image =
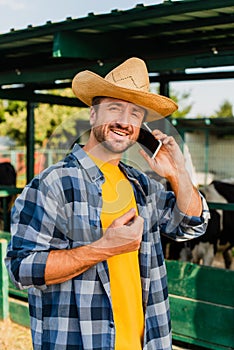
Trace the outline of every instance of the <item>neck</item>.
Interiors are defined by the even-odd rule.
[[[92,141],[90,138],[83,148],[84,151],[89,153],[95,157],[103,161],[103,162],[107,162],[117,166],[119,164],[122,154],[116,154],[110,151],[104,147],[101,143]]]

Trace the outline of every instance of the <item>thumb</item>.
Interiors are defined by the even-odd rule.
[[[114,220],[110,226],[110,227],[115,228],[128,224],[131,220],[133,220],[136,214],[136,210],[133,208],[130,209],[130,210],[118,218]]]

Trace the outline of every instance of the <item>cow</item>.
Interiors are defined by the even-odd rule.
[[[210,209],[210,219],[205,234],[197,238],[184,242],[175,242],[163,236],[161,238],[163,251],[166,258],[175,260],[190,261],[194,263],[208,265],[212,265],[216,254],[218,250],[222,250],[225,268],[229,269],[232,262],[232,249],[234,245],[234,225],[232,221],[233,213],[229,211],[217,209]],[[234,179],[227,180],[214,180],[208,185],[199,189],[208,202],[225,203],[234,203]],[[192,158],[189,150],[186,144],[184,144],[184,154],[186,167],[190,175],[192,181],[195,187],[199,187],[196,170],[192,162]],[[164,179],[160,177],[152,171],[146,171],[147,175],[162,183],[167,190],[171,190],[170,184]]]
[[[225,247],[223,251],[223,256],[226,268],[230,268],[232,261],[232,249],[234,246],[234,232],[233,211],[225,210],[224,209],[223,214],[222,226],[219,244]],[[229,203],[234,203],[234,179],[227,179],[220,181],[213,181],[213,185],[217,192]]]
[[[185,248],[182,246],[175,249],[180,249],[176,256],[181,260],[190,261],[194,263],[206,265],[212,265],[216,254],[218,250],[222,250],[225,268],[229,269],[232,262],[232,249],[234,246],[234,227],[232,219],[233,215],[232,211],[216,209],[210,209],[210,219],[205,234],[188,242]],[[234,203],[234,180],[214,180],[207,186],[199,190],[206,198],[207,202],[224,203]],[[169,256],[169,258],[174,255]]]
[[[211,209],[210,212],[210,220],[209,220],[206,232],[201,236],[190,240],[185,242],[176,242],[162,236],[161,240],[164,253],[166,259],[173,260],[177,260],[191,262],[208,266],[212,265],[215,255],[217,251],[218,242],[220,235],[220,214],[215,210]]]
[[[0,187],[3,186],[17,187],[16,186],[17,175],[14,166],[9,162],[1,162],[0,165]],[[4,227],[8,226],[7,229],[9,229],[9,220],[11,205],[13,201],[15,198],[15,196],[8,196],[6,200],[7,210],[8,210],[7,214],[7,218],[8,224],[5,223]],[[0,197],[0,218],[2,222],[3,220],[4,216],[3,209],[4,211],[4,206],[3,201],[6,199]]]
[[[210,209],[210,219],[205,233],[201,236],[190,241],[189,244],[191,251],[191,260],[193,263],[206,265],[207,266],[211,266],[213,262],[218,249],[218,243],[221,236],[221,218],[220,213],[213,209]]]
[[[195,238],[185,242],[175,242],[162,236],[162,245],[166,259],[189,261],[197,264],[201,264],[211,266],[214,260],[216,254],[220,249],[223,255],[224,263],[226,269],[230,268],[232,261],[232,249],[234,246],[234,230],[233,215],[232,211],[229,211],[217,209],[210,209],[210,219],[205,234],[197,238]],[[225,203],[234,203],[234,182],[225,180],[221,181],[216,180],[204,188],[200,188],[200,191],[204,196],[208,202]]]
[[[0,165],[0,186],[16,186],[16,177],[17,177],[15,169],[13,165],[9,162],[1,162]]]

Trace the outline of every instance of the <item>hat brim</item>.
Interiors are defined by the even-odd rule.
[[[90,71],[86,70],[77,74],[74,78],[72,82],[72,89],[77,98],[79,99],[87,105],[90,106],[92,105],[92,99],[97,96],[102,96],[115,98],[127,101],[146,108],[148,112],[146,117],[146,121],[150,121],[157,120],[172,114],[172,113],[178,109],[177,104],[171,99],[161,95],[153,93],[130,89],[125,88],[111,83],[106,80],[100,76]]]

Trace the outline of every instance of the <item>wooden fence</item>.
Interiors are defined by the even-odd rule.
[[[173,335],[173,340],[215,350],[234,349],[234,271],[203,266],[177,261],[166,261],[168,276],[168,282],[171,311]],[[5,319],[9,317],[15,322],[25,326],[29,327],[29,317],[26,291],[17,290],[9,280],[7,272],[4,264],[4,260],[7,244],[10,237],[9,233],[0,232],[0,315],[0,319]]]

